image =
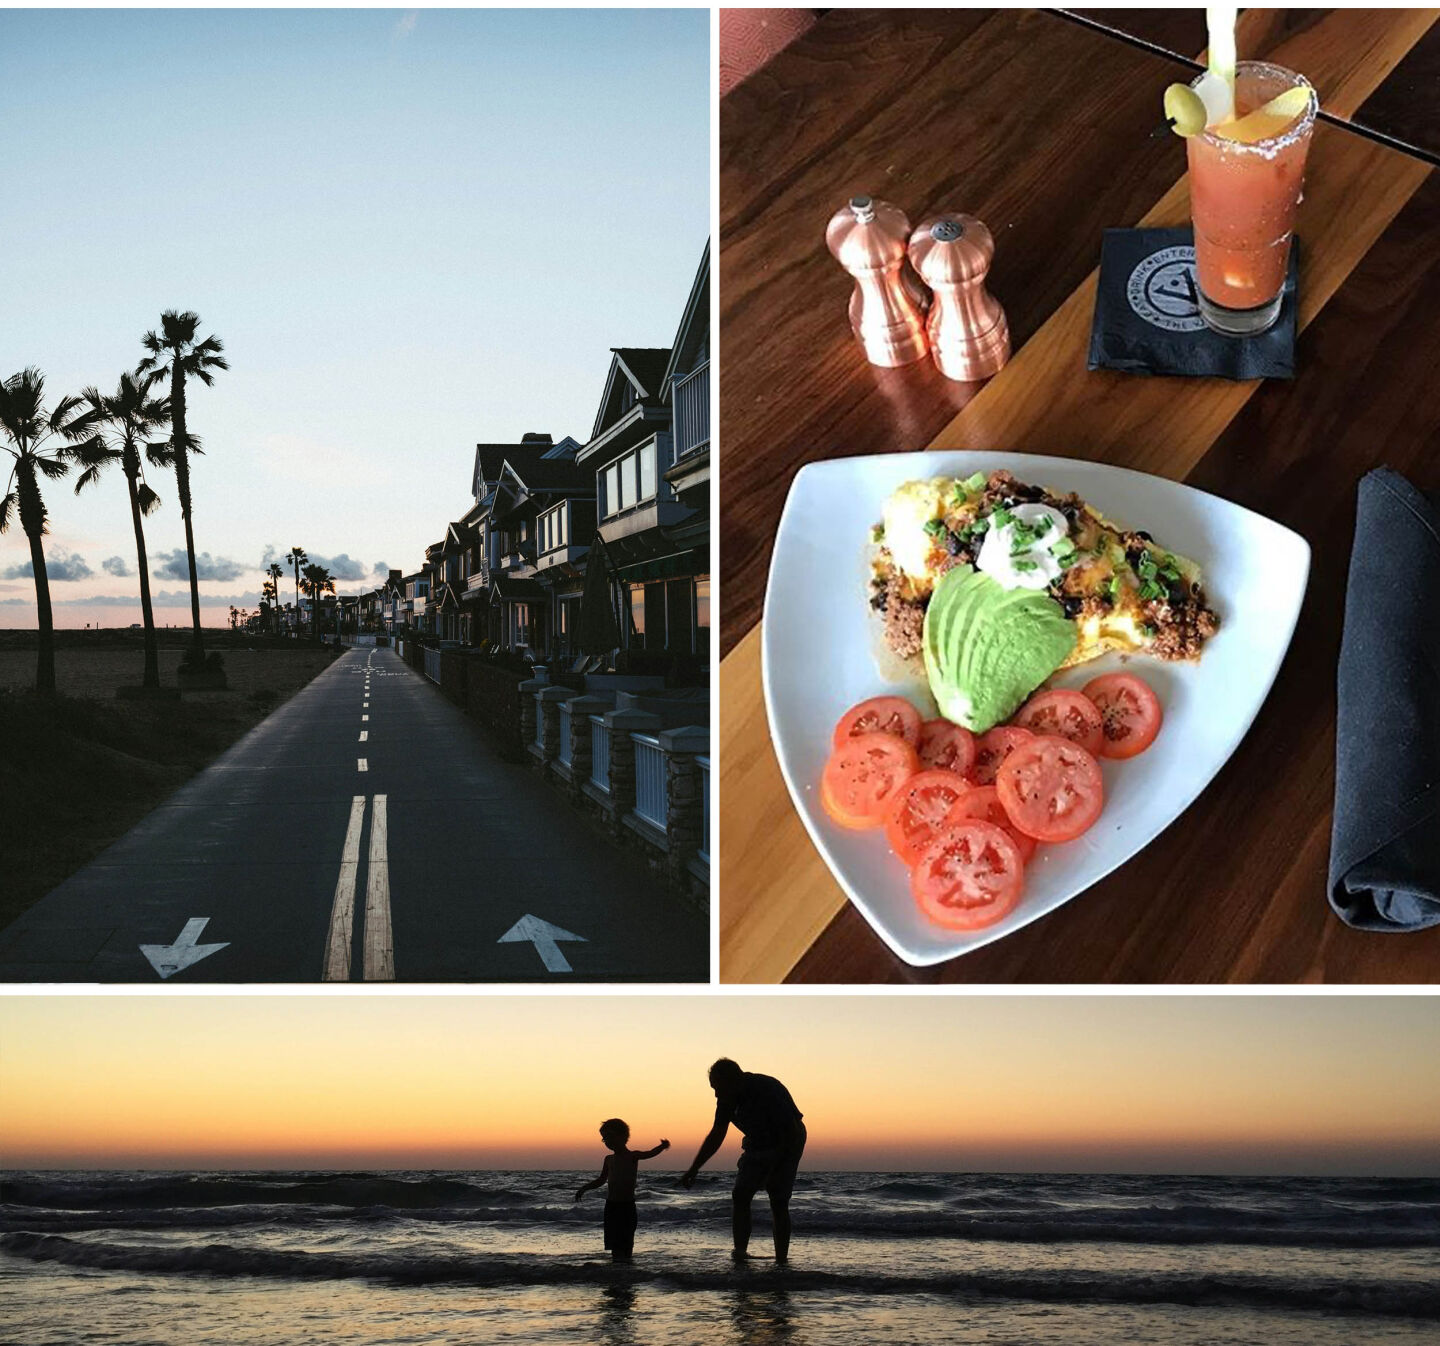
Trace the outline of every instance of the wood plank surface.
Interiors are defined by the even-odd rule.
[[[722,666],[721,975],[726,980],[918,981],[953,980],[1424,980],[1440,978],[1440,938],[1358,936],[1328,915],[1323,893],[1333,772],[1333,698],[1314,679],[1333,679],[1342,586],[1312,587],[1295,650],[1310,650],[1300,674],[1307,731],[1300,749],[1285,746],[1284,681],[1295,676],[1295,652],[1250,739],[1184,820],[1105,882],[1034,927],[938,969],[912,970],[891,956],[842,898],[791,809],[771,750],[760,690],[755,603],[733,558],[769,548],[763,545],[722,552],[726,614],[739,587],[741,639]],[[1440,326],[1420,301],[1406,301],[1413,355],[1399,351],[1408,330],[1369,311],[1401,263],[1415,267],[1424,294],[1437,282],[1423,238],[1438,222],[1429,165],[1336,126],[1317,129],[1302,220],[1301,376],[1293,384],[1143,379],[1083,371],[1095,276],[1083,273],[1002,373],[929,437],[936,447],[1008,448],[1094,457],[1192,481],[1300,527],[1321,552],[1317,521],[1335,534],[1327,555],[1343,577],[1355,480],[1385,453],[1359,431],[1334,473],[1317,472],[1307,456],[1316,379],[1332,405],[1368,405],[1371,386],[1407,406],[1401,374],[1370,368],[1375,342],[1394,346],[1398,372],[1440,357]],[[1274,27],[1283,59],[1336,90],[1331,103],[1343,111],[1362,105],[1405,51],[1336,41],[1334,26]],[[751,493],[740,512],[751,520],[778,513],[790,473],[767,480],[756,467],[784,446],[749,442],[743,432],[761,422],[748,402],[749,379],[768,365],[762,351],[736,372],[727,355],[721,403],[742,437],[727,440],[721,499],[734,500],[737,460]],[[1189,209],[1185,184],[1172,173],[1148,206],[1110,222],[1182,223]],[[1302,471],[1314,500],[1299,524],[1255,500]],[[885,416],[865,426],[870,451],[915,446],[906,416]],[[1268,750],[1305,766],[1278,798],[1251,756]],[[766,285],[757,284],[738,327],[762,347]],[[801,414],[848,428],[865,405],[822,407],[818,391]],[[1197,890],[1229,917],[1221,932],[1199,929]],[[1148,69],[1134,78],[1169,82],[1170,62],[1127,47]],[[1367,355],[1341,376],[1347,331]],[[722,350],[736,339],[724,316],[726,237],[722,234]],[[1423,469],[1421,415],[1409,456]],[[968,43],[983,38],[988,21],[965,29]],[[1250,849],[1264,854],[1258,875],[1245,864]],[[794,463],[831,455],[794,449]],[[1217,846],[1227,857],[1218,868],[1204,859]],[[1285,843],[1277,848],[1268,833],[1284,823]],[[1257,427],[1267,435],[1263,456],[1253,449]],[[763,564],[750,586],[763,594]],[[850,439],[832,452],[858,452]],[[1138,920],[1135,894],[1147,894]]]
[[[1237,45],[1241,59],[1268,59],[1302,70],[1286,58],[1289,45],[1306,33],[1310,46],[1320,37],[1358,70],[1370,65],[1384,70],[1384,78],[1360,103],[1340,111],[1329,103],[1334,91],[1320,85],[1322,109],[1360,129],[1385,136],[1424,155],[1440,158],[1440,117],[1436,110],[1440,89],[1440,11],[1433,9],[1271,9],[1242,10],[1237,28]],[[1168,9],[1080,9],[1059,11],[1151,45],[1161,52],[1203,63],[1207,37],[1202,7],[1177,7]]]

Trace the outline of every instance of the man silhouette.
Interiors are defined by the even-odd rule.
[[[714,1122],[693,1162],[680,1181],[686,1189],[693,1185],[700,1168],[718,1151],[732,1123],[744,1136],[732,1198],[734,1257],[747,1258],[751,1226],[751,1202],[762,1186],[770,1201],[776,1262],[787,1262],[791,1231],[789,1202],[807,1137],[802,1115],[786,1087],[774,1077],[743,1071],[734,1061],[723,1057],[711,1066],[708,1078],[717,1100]]]

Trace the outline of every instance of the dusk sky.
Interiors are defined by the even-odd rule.
[[[613,1113],[628,1119],[640,1146],[668,1137],[676,1148],[658,1163],[684,1168],[707,1128],[713,1107],[705,1070],[718,1054],[784,1080],[807,1116],[810,1168],[1440,1175],[1440,1000],[1428,997],[836,996],[263,996],[0,996],[0,1151],[6,1167],[586,1167],[600,1160],[596,1126]],[[728,1171],[738,1140],[733,1134],[713,1167]]]
[[[705,10],[558,11],[128,11],[0,10],[0,125],[7,127],[6,179],[25,188],[0,195],[0,378],[39,365],[52,398],[94,383],[106,392],[143,354],[139,340],[167,308],[195,309],[232,364],[211,389],[192,384],[188,423],[207,451],[192,467],[196,537],[208,623],[258,601],[262,559],[298,544],[334,570],[342,594],[369,588],[380,565],[417,569],[425,547],[468,507],[474,443],[516,440],[527,430],[588,438],[614,346],[670,344],[709,232],[709,15]],[[52,526],[46,548],[57,626],[123,625],[140,620],[134,546],[123,478],[116,471],[77,499],[72,480],[45,485]],[[145,524],[159,624],[189,622],[183,531],[171,473],[150,472],[163,507]],[[36,624],[27,543],[17,523],[0,540],[0,627]]]

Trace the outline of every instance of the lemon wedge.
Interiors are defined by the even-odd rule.
[[[1187,85],[1176,83],[1167,87],[1164,94],[1164,111],[1171,128],[1178,136],[1187,137],[1198,134],[1204,130],[1207,122],[1206,106],[1196,92]]]
[[[1308,85],[1301,85],[1287,90],[1252,112],[1236,120],[1212,126],[1208,129],[1215,136],[1243,143],[1257,143],[1280,134],[1298,117],[1308,109],[1313,91]]]

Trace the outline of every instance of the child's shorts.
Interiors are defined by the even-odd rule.
[[[606,1199],[604,1210],[604,1247],[615,1254],[628,1255],[633,1252],[634,1238],[637,1226],[637,1209],[634,1200],[627,1201]]]

